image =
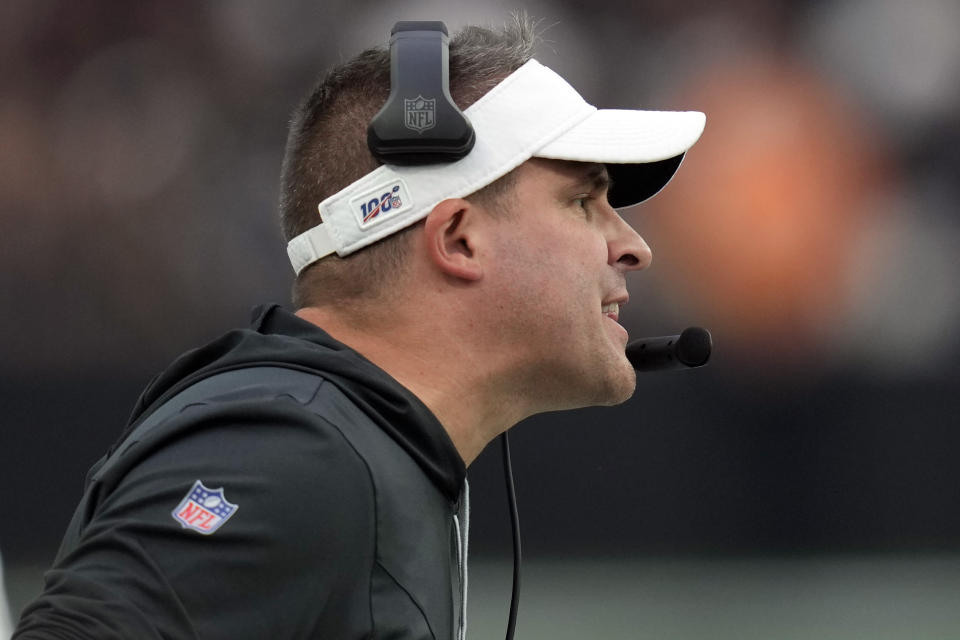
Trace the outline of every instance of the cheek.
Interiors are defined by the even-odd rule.
[[[534,303],[541,307],[542,312],[557,315],[574,315],[599,300],[604,273],[608,266],[607,262],[608,250],[604,238],[595,230],[576,220],[565,220],[566,224],[542,225],[519,225],[509,230],[509,234],[500,238],[492,264],[504,295],[514,305],[519,303],[522,308]]]
[[[596,320],[595,313],[599,314],[600,306],[596,274],[591,274],[587,266],[569,253],[564,256],[556,255],[528,266],[526,278],[518,278],[515,293],[524,297],[522,306],[529,310],[538,330],[555,338],[559,335],[568,338],[575,335],[583,336],[592,333],[592,325]]]
[[[503,260],[503,279],[516,294],[547,302],[558,302],[584,287],[585,276],[590,270],[584,258],[559,241],[555,236],[548,237],[544,236],[538,242],[519,247]]]

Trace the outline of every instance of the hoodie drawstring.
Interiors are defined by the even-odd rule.
[[[457,538],[457,549],[460,580],[460,623],[457,640],[466,640],[467,618],[468,566],[467,568],[469,533],[469,514],[470,510],[469,499],[469,485],[465,477],[463,493],[461,497],[459,513],[455,513],[453,517]]]

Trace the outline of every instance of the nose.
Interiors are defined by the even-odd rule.
[[[611,209],[610,224],[607,234],[608,258],[609,263],[624,272],[644,269],[650,266],[653,257],[651,249],[641,236],[615,211]]]

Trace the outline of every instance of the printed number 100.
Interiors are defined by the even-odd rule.
[[[391,209],[390,193],[389,192],[382,195],[380,199],[373,198],[368,202],[361,205],[362,215],[366,218],[373,216],[380,212],[385,212]]]

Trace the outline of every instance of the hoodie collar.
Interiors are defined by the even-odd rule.
[[[207,345],[184,354],[150,384],[138,401],[125,434],[169,398],[198,381],[220,372],[250,366],[282,366],[315,372],[337,386],[347,396],[380,428],[393,438],[416,462],[453,504],[457,501],[466,473],[465,465],[443,426],[423,402],[388,374],[353,349],[335,339],[319,327],[274,304],[255,307],[250,328],[230,331]]]

